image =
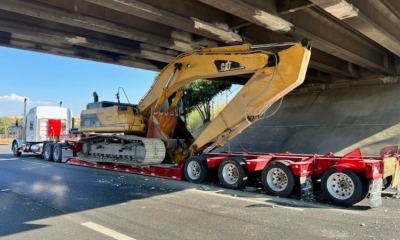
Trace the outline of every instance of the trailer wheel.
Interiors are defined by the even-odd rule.
[[[52,155],[53,157],[54,162],[61,162],[62,158],[62,147],[65,145],[61,144],[54,144],[53,151]]]
[[[340,172],[338,172],[336,167],[331,167],[322,175],[321,182],[321,190],[325,198],[332,202],[333,204],[341,206],[348,207],[362,200],[363,196],[366,196],[365,191],[366,186],[365,185],[358,174],[352,171],[347,170]]]
[[[248,177],[247,175],[247,171],[245,168],[246,163],[245,162],[242,158],[238,157],[231,157],[226,159],[220,164],[220,165],[218,169],[218,175],[221,185],[226,188],[233,189],[238,189],[242,188],[246,186]]]
[[[207,165],[206,162],[206,158],[203,156],[193,156],[189,158],[185,161],[184,168],[184,174],[188,182],[197,183],[201,183],[205,181],[207,179],[209,170]]]
[[[281,161],[273,161],[264,168],[262,172],[262,183],[264,187],[268,194],[275,196],[283,197],[287,197],[294,191],[296,184],[295,177],[290,168],[289,167],[290,163]]]
[[[13,152],[14,156],[18,157],[21,156],[22,153],[20,152],[18,148],[18,144],[17,141],[14,141],[12,147]]]
[[[45,144],[43,152],[44,159],[47,161],[53,161],[53,145],[55,144],[51,143],[46,143],[48,144]]]

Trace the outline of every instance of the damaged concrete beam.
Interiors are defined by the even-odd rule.
[[[137,30],[133,28],[96,18],[83,15],[79,15],[69,11],[46,5],[29,3],[21,0],[0,0],[0,9],[11,12],[33,17],[45,20],[60,23],[99,32],[116,36],[141,42],[144,42],[167,48],[185,52],[191,50],[194,46],[190,43],[175,39],[168,38],[154,34]]]
[[[380,1],[372,0],[310,0],[314,3],[339,20],[347,24],[379,44],[392,52],[398,56],[400,56],[400,32],[398,27],[389,20],[390,16],[393,14],[391,9]],[[396,22],[399,23],[398,17]]]
[[[112,9],[155,22],[168,24],[169,26],[189,32],[195,34],[215,40],[227,43],[242,42],[240,35],[228,29],[221,28],[211,23],[209,23],[193,17],[187,17],[161,9],[143,2],[136,0],[85,0],[85,1]]]
[[[222,0],[218,1],[210,0],[197,0],[199,1],[227,12],[231,14],[235,15],[246,20],[250,22],[255,23],[268,29],[275,31],[284,32],[288,32],[292,31],[294,27],[293,24],[286,20],[285,20],[274,14],[255,8],[251,5],[244,2],[240,0]]]
[[[269,5],[263,9],[261,9],[239,0],[221,0],[217,1],[209,0],[198,0],[209,5],[215,7],[269,29],[275,31],[286,29],[288,33],[298,39],[307,38],[314,41],[313,45],[317,48],[323,51],[373,71],[385,74],[394,74],[394,70],[391,63],[392,59],[386,51],[373,43],[354,33],[351,29],[343,27],[342,25],[326,17],[326,13],[322,13],[322,11],[314,8],[306,8],[300,11],[280,16],[277,13],[275,1],[271,0],[266,0],[262,2]],[[263,23],[260,19],[269,19]],[[281,28],[281,26],[290,26],[290,28]],[[279,26],[274,28],[270,26]]]
[[[314,69],[334,75],[340,76],[344,76],[352,78],[359,78],[359,71],[358,67],[351,63],[313,47],[310,61],[309,66],[310,68]],[[255,44],[271,43],[276,42],[290,42],[294,40],[287,36],[282,35],[272,31],[268,30],[256,25],[251,26],[247,27],[242,31],[242,36],[249,41]]]
[[[285,15],[285,18],[291,18],[296,26],[296,31],[295,35],[305,37],[314,40],[313,46],[323,51],[331,54],[353,63],[369,70],[383,74],[394,75],[394,69],[392,63],[392,58],[386,50],[365,38],[357,34],[350,28],[345,27],[341,24],[328,18],[327,18],[325,10],[314,8],[309,8],[297,12]]]

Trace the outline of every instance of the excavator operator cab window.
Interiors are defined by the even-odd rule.
[[[128,107],[126,106],[118,106],[118,111],[127,111]]]
[[[185,96],[183,95],[181,99],[179,101],[177,105],[177,110],[180,114],[180,117],[183,122],[186,123],[187,119],[187,116],[185,108],[185,103],[184,98]],[[162,104],[160,109],[163,111],[168,111],[170,106],[174,100],[175,94],[173,94],[169,99]]]

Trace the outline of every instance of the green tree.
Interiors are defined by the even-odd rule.
[[[73,128],[81,129],[80,128],[81,118],[79,117],[73,117],[74,119],[74,124]]]
[[[231,84],[222,82],[206,80],[205,79],[201,79],[190,83],[188,88],[186,89],[186,93],[184,98],[185,100],[186,107],[189,113],[195,110],[198,112],[203,122],[203,124],[211,120],[211,102],[214,97],[221,92],[227,90],[231,87]]]
[[[0,134],[8,134],[10,125],[11,125],[11,119],[8,117],[0,117]]]

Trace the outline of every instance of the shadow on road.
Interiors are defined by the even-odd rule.
[[[27,154],[18,159],[11,154],[0,154],[0,226],[11,226],[0,228],[0,237],[44,227],[47,225],[28,224],[33,221],[56,216],[110,206],[132,201],[144,199],[177,192],[189,189],[198,188],[203,189],[201,185],[192,184],[184,181],[165,179],[120,172],[76,166],[53,162],[46,162],[40,156]],[[217,193],[243,198],[259,199],[260,203],[251,204],[246,207],[264,207],[285,206],[307,208],[338,208],[333,206],[316,203],[307,203],[294,199],[287,199],[270,197],[261,192],[238,191],[225,189],[219,189]],[[350,209],[363,211],[370,208],[365,206],[357,206]],[[220,187],[216,182],[206,184],[214,189]],[[209,191],[209,189],[202,190]]]

